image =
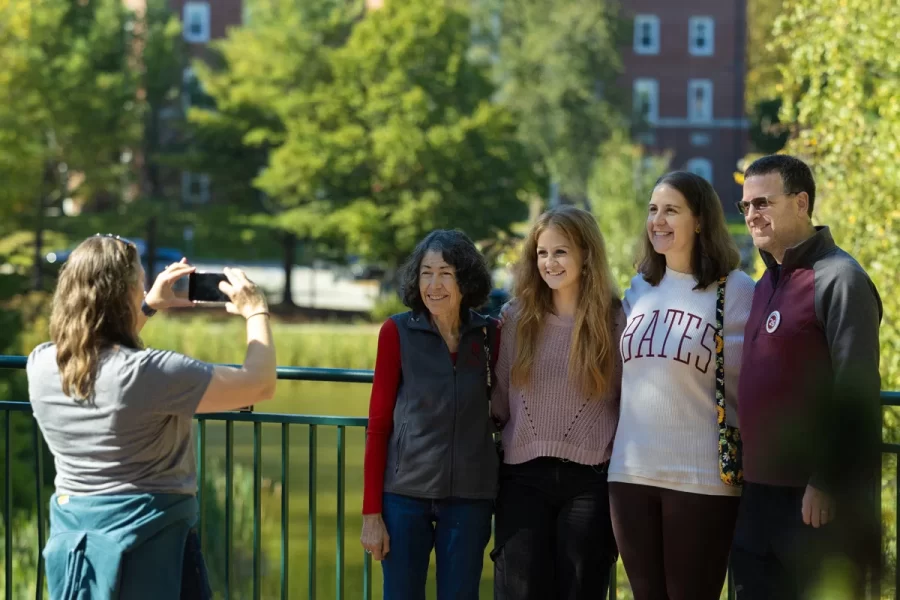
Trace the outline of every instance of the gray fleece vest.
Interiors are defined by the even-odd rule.
[[[389,441],[384,491],[420,498],[437,499],[453,497],[471,499],[494,499],[497,490],[499,461],[492,436],[495,429],[490,417],[488,384],[489,352],[496,331],[494,323],[471,310],[469,320],[461,325],[457,360],[454,366],[448,347],[427,316],[411,312],[392,316],[399,332],[402,373],[393,418],[393,430]]]

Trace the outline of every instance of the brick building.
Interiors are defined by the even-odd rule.
[[[654,152],[673,151],[672,168],[689,170],[703,176],[712,182],[724,204],[726,213],[735,213],[731,201],[738,192],[733,177],[737,162],[746,154],[748,147],[748,122],[745,115],[744,91],[746,64],[746,0],[623,0],[623,8],[633,20],[633,42],[621,51],[625,70],[621,84],[631,90],[636,120],[635,139]]]

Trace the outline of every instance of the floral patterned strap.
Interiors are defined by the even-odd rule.
[[[716,310],[715,347],[716,348],[715,391],[717,418],[719,433],[718,445],[719,449],[720,477],[724,483],[734,486],[739,486],[743,483],[742,460],[742,445],[739,428],[727,426],[726,417],[724,361],[724,321],[726,277],[722,277],[718,282],[717,291]]]

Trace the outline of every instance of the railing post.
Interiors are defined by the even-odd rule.
[[[282,556],[281,567],[281,600],[289,600],[289,541],[290,507],[289,496],[290,482],[290,450],[289,424],[283,423],[282,428],[281,462],[282,466],[281,479],[282,483],[281,506],[281,552]]]
[[[231,568],[233,539],[233,529],[232,525],[233,513],[233,421],[226,421],[225,425],[226,431],[226,463],[225,467],[226,471],[225,518],[225,566],[224,570],[225,578],[225,600],[230,600],[231,596]]]
[[[309,470],[308,493],[308,564],[309,574],[307,599],[315,600],[316,594],[316,500],[317,426],[309,425]]]
[[[616,600],[617,590],[617,574],[618,560],[612,566],[610,576],[610,580],[608,594],[609,600]]]
[[[5,588],[6,598],[11,600],[13,596],[12,577],[12,555],[13,551],[12,544],[12,477],[11,470],[12,466],[11,459],[11,425],[12,413],[8,409],[5,413],[4,427],[5,451],[4,489],[5,493],[3,512],[5,555]]]
[[[364,551],[363,576],[363,596],[364,600],[371,600],[372,594],[372,583],[371,579],[372,575],[372,562],[371,555]]]
[[[897,485],[896,491],[894,494],[894,514],[900,516],[900,454],[898,454],[894,467],[894,480]],[[900,554],[897,539],[897,534],[894,537],[894,554],[897,558],[894,568],[894,599],[900,594]],[[900,530],[900,526],[896,529]]]
[[[44,503],[42,494],[43,480],[43,448],[40,430],[36,420],[32,419],[33,429],[33,443],[35,455],[36,469],[36,479],[37,525],[38,542],[37,547],[36,600],[42,600],[43,595],[44,561],[42,552],[45,538],[44,531]]]
[[[260,600],[261,558],[261,438],[261,423],[255,422],[253,426],[253,530],[253,600]]]
[[[345,426],[337,426],[337,433],[337,544],[336,567],[336,600],[343,600],[344,596],[344,546],[345,522]]]
[[[201,552],[205,557],[207,554],[207,535],[205,535],[205,520],[207,495],[204,490],[205,486],[206,466],[206,421],[203,419],[199,419],[197,425],[198,430],[197,441],[197,470],[199,517],[198,518],[198,529],[201,545]]]

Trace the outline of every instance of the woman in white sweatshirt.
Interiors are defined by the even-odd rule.
[[[722,336],[724,340],[724,393],[726,422],[736,426],[736,394],[745,324],[750,311],[754,281],[739,269],[739,250],[728,232],[721,203],[713,187],[705,179],[687,172],[673,172],[660,178],[649,200],[645,239],[637,273],[623,299],[627,322],[620,340],[623,374],[620,418],[609,470],[611,512],[616,539],[636,600],[718,600],[723,585],[741,490],[721,475],[716,387],[717,355],[717,293],[723,279],[725,284]]]

